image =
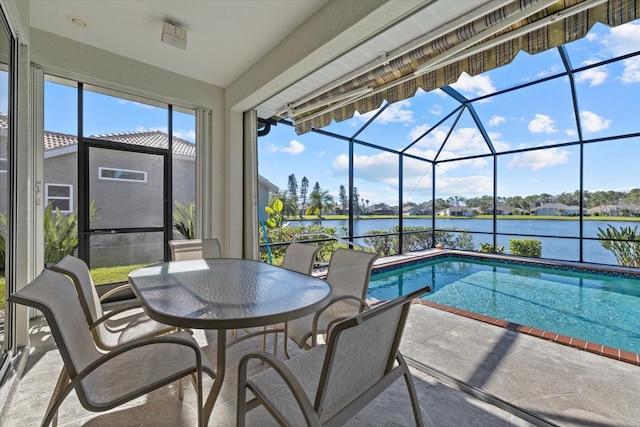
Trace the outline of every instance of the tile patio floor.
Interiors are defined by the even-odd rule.
[[[640,421],[640,367],[617,361],[424,306],[413,305],[401,347],[403,353],[415,367],[413,373],[426,425],[435,426],[520,426],[535,425],[598,426],[638,426]],[[192,387],[187,387],[183,402],[176,399],[176,385],[174,384],[106,413],[91,413],[84,410],[73,393],[63,403],[59,415],[59,426],[193,426],[196,420],[195,397]],[[0,425],[7,426],[36,426],[40,423],[61,366],[61,361],[45,322],[36,318],[31,329],[31,354],[9,410]],[[400,380],[350,422],[349,426],[405,426],[413,423],[404,383]],[[256,350],[259,346],[259,337],[231,347],[228,353],[228,368],[225,384],[211,418],[210,426],[235,426],[236,361],[244,353]],[[215,361],[215,331],[196,331],[195,336],[208,355]],[[266,411],[259,408],[249,414],[248,425],[265,426],[276,425]],[[253,370],[263,369],[261,365],[255,364]],[[292,352],[300,350],[289,345]]]

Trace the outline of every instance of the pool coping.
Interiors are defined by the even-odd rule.
[[[416,299],[412,303],[427,306],[520,333],[543,339],[574,348],[610,358],[635,365],[640,366],[640,354],[635,353],[543,330],[530,326],[516,323],[425,300]],[[402,265],[418,263],[427,259],[434,259],[448,257],[462,257],[475,259],[496,260],[507,261],[519,264],[535,264],[555,267],[559,269],[567,269],[576,268],[592,270],[598,273],[608,273],[613,275],[632,276],[640,279],[640,271],[636,271],[626,268],[613,267],[599,265],[543,260],[533,260],[517,257],[501,255],[474,253],[451,250],[440,250],[414,256],[404,259],[395,259],[385,262],[384,258],[374,266],[374,271],[383,271]]]

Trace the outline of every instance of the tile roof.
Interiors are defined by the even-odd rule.
[[[167,145],[167,134],[159,131],[147,131],[143,132],[132,132],[112,134],[96,135],[90,136],[93,138],[149,147],[158,148],[165,148]],[[45,151],[70,146],[77,144],[77,136],[47,131],[44,131],[44,143]],[[173,136],[173,153],[182,155],[195,157],[195,144]],[[2,126],[2,116],[0,116],[0,129]]]
[[[160,131],[142,131],[140,132],[129,132],[98,135],[92,135],[91,138],[101,139],[135,145],[157,148],[166,148],[168,135]],[[77,144],[77,137],[73,135],[48,131],[44,130],[44,145],[45,151],[69,146]],[[173,153],[176,154],[195,157],[195,144],[174,136],[173,139]],[[0,113],[0,130],[8,129],[8,124],[7,115]]]

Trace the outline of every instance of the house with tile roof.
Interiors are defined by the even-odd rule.
[[[163,182],[162,159],[156,155],[141,153],[134,153],[98,148],[93,148],[90,152],[90,177],[91,199],[103,200],[105,206],[101,206],[100,220],[107,223],[112,215],[118,216],[118,222],[122,219],[121,207],[117,202],[118,193],[114,191],[114,186],[130,186],[132,191],[148,195],[144,199],[162,200]],[[71,213],[77,209],[77,174],[69,172],[77,170],[77,137],[73,135],[44,131],[44,179],[45,203],[51,203],[65,213]],[[193,202],[195,198],[195,162],[196,148],[195,144],[174,136],[172,140],[173,200],[184,203]],[[168,134],[158,131],[143,131],[111,134],[94,135],[90,138],[154,148],[168,148]],[[262,176],[258,176],[259,204],[263,209],[268,202],[270,192],[278,191],[278,187]],[[141,199],[140,208],[144,210],[147,217],[155,214],[142,208],[147,205]],[[0,130],[7,122],[0,116]],[[135,220],[133,215],[129,226],[135,226]],[[159,210],[157,223],[162,224]],[[109,227],[105,224],[99,228]],[[128,206],[128,210],[135,207]]]
[[[159,226],[163,225],[162,208],[164,177],[164,157],[156,154],[123,151],[92,146],[89,151],[89,176],[90,200],[95,200],[96,208],[100,209],[94,226],[99,229]],[[44,131],[44,182],[42,188],[45,206],[50,203],[64,213],[77,212],[78,204],[78,138],[74,135]],[[189,203],[195,201],[195,164],[196,148],[195,144],[174,136],[172,140],[173,202]],[[102,256],[112,261],[114,257],[124,257],[131,262],[132,258],[144,256],[145,247],[160,247],[152,242],[137,241],[142,237],[134,233],[127,238],[138,239],[135,244],[124,245],[132,250],[125,253],[119,250],[123,245],[114,245],[115,240],[125,238],[123,234],[96,236],[92,241],[92,245],[103,246]],[[158,131],[144,131],[112,134],[95,135],[90,138],[152,148],[168,148],[168,134]],[[258,176],[259,206],[263,209],[268,203],[270,192],[278,191],[278,187],[263,177]],[[121,203],[122,195],[131,192],[137,196],[126,200],[136,200],[135,205]],[[92,259],[92,266],[99,266],[102,262],[95,255]],[[0,130],[4,120],[0,116]]]

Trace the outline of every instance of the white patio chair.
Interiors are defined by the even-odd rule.
[[[204,426],[202,386],[202,372],[206,372],[213,379],[215,373],[195,340],[187,332],[178,332],[161,336],[131,341],[106,353],[100,351],[86,326],[83,310],[75,303],[77,296],[74,286],[63,274],[45,269],[36,279],[21,290],[10,296],[10,302],[30,306],[40,310],[45,316],[57,345],[64,365],[42,422],[42,427],[57,421],[57,411],[67,395],[74,389],[83,408],[94,412],[105,411],[111,409],[186,376],[191,376],[197,393],[199,426]]]
[[[302,243],[290,243],[287,248],[283,260],[282,267],[290,270],[309,275],[311,275],[315,264],[317,254],[322,248],[322,246]]]
[[[174,240],[170,240],[169,243],[171,254],[171,260],[177,261],[210,258],[221,258],[222,256],[221,247],[218,239],[214,238],[209,239],[196,239]]]
[[[269,353],[263,352],[245,355],[239,362],[237,410],[237,426],[244,427],[246,412],[260,405],[264,406],[281,426],[341,426],[365,407],[377,396],[403,375],[407,386],[416,425],[423,426],[423,421],[415,389],[409,369],[398,349],[412,299],[430,291],[427,287],[356,315],[333,325],[326,345],[319,345],[298,357],[285,361],[278,359]],[[271,368],[247,378],[248,362],[253,359],[264,361]],[[255,397],[247,403],[246,389],[251,391]]]
[[[304,274],[311,275],[315,266],[317,254],[322,248],[322,246],[305,243],[290,243],[286,248],[283,260],[282,267],[286,269]],[[277,355],[278,338],[278,333],[284,331],[284,325],[277,325],[269,331],[267,327],[263,327],[261,350],[264,351],[266,347],[266,334],[273,333],[273,353]],[[258,333],[244,335],[244,339],[257,335]],[[285,336],[285,348],[287,342]]]
[[[79,300],[86,317],[86,321],[94,337],[97,346],[104,350],[109,350],[115,347],[140,338],[156,336],[175,331],[176,327],[163,324],[150,319],[141,309],[138,300],[125,303],[120,307],[105,313],[101,303],[104,299],[116,293],[130,288],[129,284],[120,286],[105,294],[99,298],[87,264],[82,259],[68,255],[56,264],[50,267],[51,270],[64,274],[69,277],[75,286],[77,294],[76,301]],[[124,312],[136,309],[128,313]]]
[[[310,348],[315,346],[318,334],[325,334],[328,328],[333,323],[363,311],[367,307],[366,298],[368,290],[370,276],[374,262],[378,257],[376,253],[339,248],[332,254],[326,279],[332,287],[332,299],[328,306],[313,314],[286,323],[284,329],[285,341],[284,346],[285,354],[288,358],[287,339],[291,338],[300,348]]]

